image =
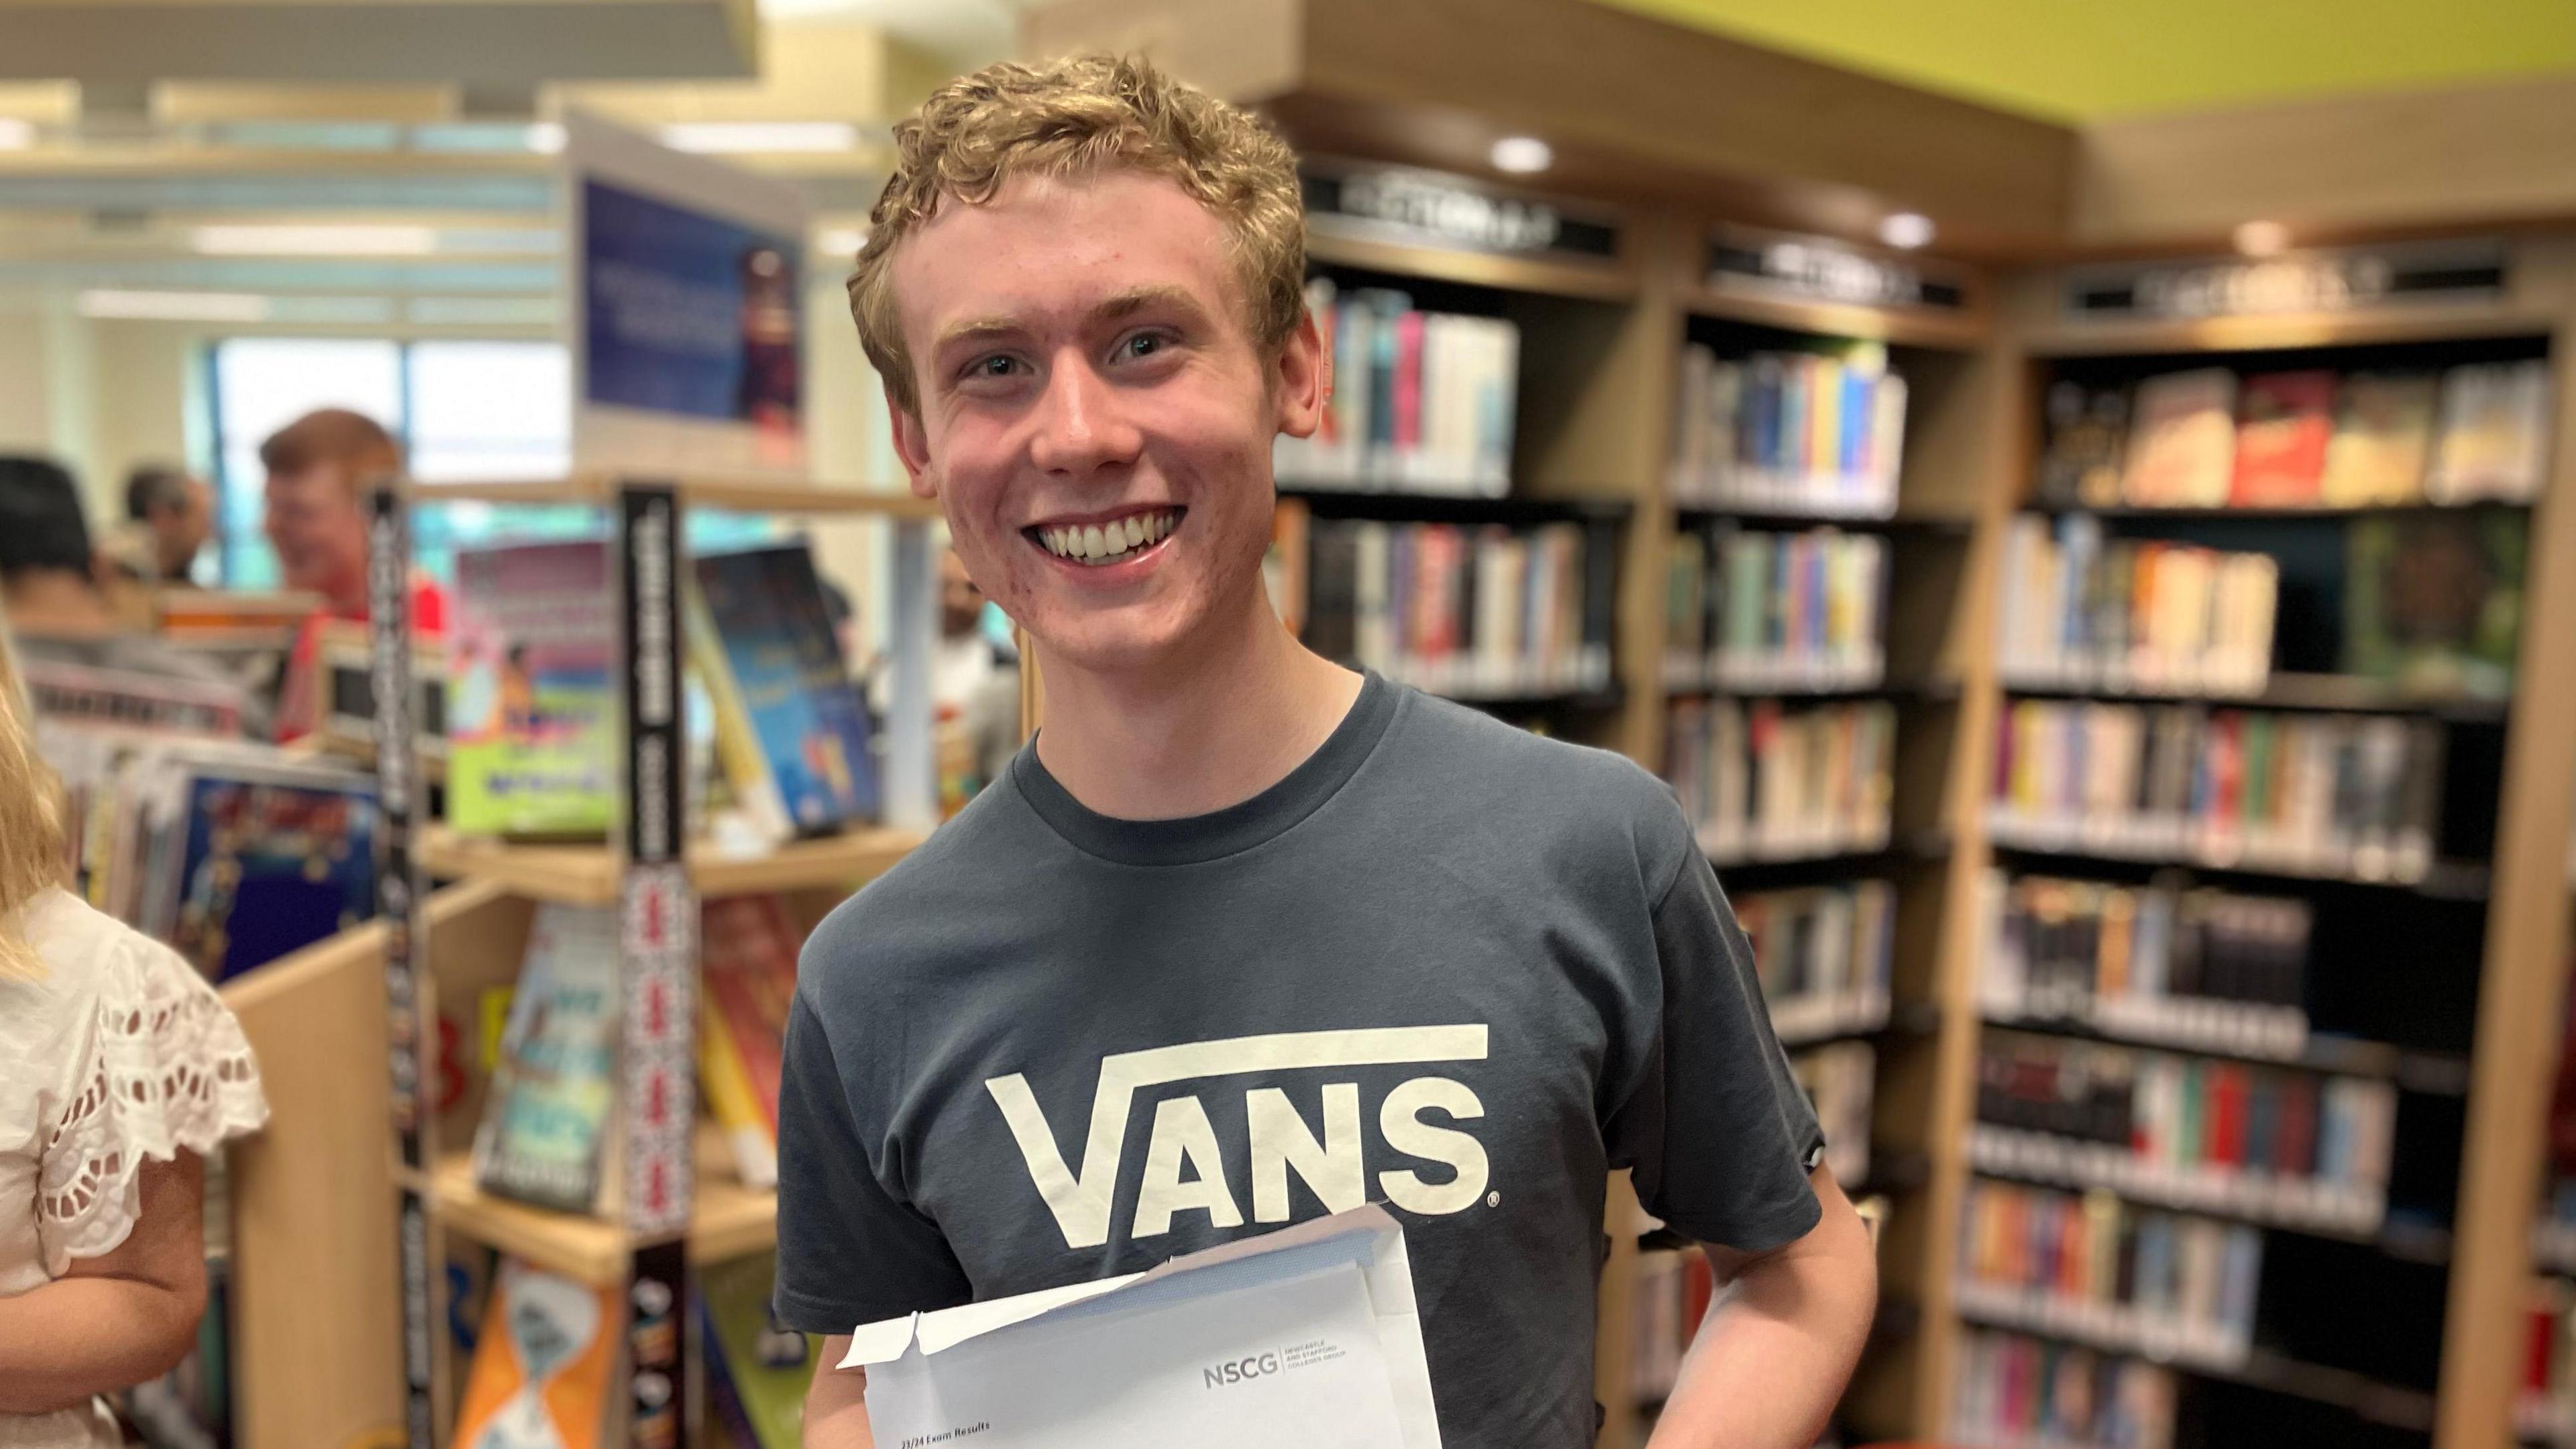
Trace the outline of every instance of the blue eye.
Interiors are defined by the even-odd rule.
[[[1015,365],[1015,360],[1007,356],[997,355],[979,360],[969,369],[975,376],[998,377],[1007,376]]]
[[[1159,351],[1167,344],[1167,339],[1160,334],[1147,332],[1133,335],[1122,344],[1124,355],[1131,357],[1143,357]]]

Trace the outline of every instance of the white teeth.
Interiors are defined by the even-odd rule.
[[[1151,513],[1130,515],[1103,525],[1069,526],[1039,529],[1039,541],[1054,555],[1082,562],[1096,563],[1116,560],[1135,550],[1169,536],[1178,521],[1173,513],[1159,511]]]
[[[1125,544],[1131,549],[1140,545],[1146,540],[1146,524],[1144,516],[1133,515],[1124,520]]]
[[[1082,551],[1085,556],[1095,558],[1103,556],[1108,550],[1101,528],[1095,525],[1083,528]]]

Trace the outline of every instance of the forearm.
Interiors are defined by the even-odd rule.
[[[875,1449],[864,1400],[866,1378],[865,1369],[840,1370],[834,1367],[846,1353],[850,1342],[846,1335],[826,1336],[806,1401],[802,1435],[803,1449]]]
[[[193,1344],[201,1303],[190,1303],[183,1291],[140,1281],[99,1277],[70,1277],[0,1300],[0,1414],[35,1414],[80,1406],[94,1395],[113,1392],[152,1379],[172,1368]]]
[[[1828,1177],[1819,1175],[1825,1217],[1805,1239],[1743,1266],[1719,1291],[1649,1441],[1649,1449],[1807,1449],[1822,1433],[1858,1359],[1876,1306],[1875,1257],[1866,1227]]]

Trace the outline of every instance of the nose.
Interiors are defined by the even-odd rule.
[[[1030,455],[1035,466],[1048,473],[1078,477],[1133,462],[1141,443],[1140,435],[1119,405],[1117,390],[1108,384],[1086,358],[1078,355],[1062,359],[1052,369],[1036,409]]]

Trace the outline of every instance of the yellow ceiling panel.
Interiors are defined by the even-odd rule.
[[[2068,122],[2349,93],[2420,88],[2576,70],[2576,0],[2034,0],[1596,0],[1602,3],[2035,116]]]

